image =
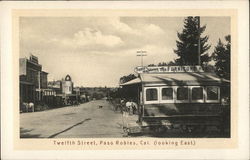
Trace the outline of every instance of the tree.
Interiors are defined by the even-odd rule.
[[[122,84],[134,79],[138,77],[133,74],[129,74],[129,75],[121,77],[120,80],[121,85]]]
[[[232,36],[228,35],[225,37],[226,43],[227,44],[223,44],[220,38],[217,45],[215,48],[214,52],[212,54],[213,59],[215,62],[215,71],[218,76],[222,78],[224,78],[230,80],[230,65],[231,43],[231,37]]]
[[[172,66],[176,64],[172,61],[168,62],[159,62],[158,65],[153,64],[149,64],[148,67],[152,67],[163,66]]]
[[[186,17],[184,21],[184,27],[181,33],[177,32],[178,39],[176,42],[177,49],[173,51],[179,56],[174,62],[178,65],[203,65],[209,62],[210,60],[207,50],[212,46],[208,44],[207,43],[209,37],[207,36],[200,36],[203,32],[205,31],[206,27],[205,25],[200,27],[199,26],[199,17]],[[200,39],[200,64],[198,64],[198,45],[199,35]]]
[[[148,67],[155,67],[157,65],[153,64],[149,64]]]
[[[157,65],[160,66],[166,66],[169,65],[165,62],[162,62],[161,64],[161,62]]]

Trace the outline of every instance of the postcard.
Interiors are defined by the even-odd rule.
[[[243,103],[239,91],[242,86],[241,69],[241,56],[240,33],[241,11],[239,11],[240,5],[236,7],[206,8],[201,4],[200,8],[161,7],[160,3],[166,5],[171,2],[150,3],[156,7],[142,6],[136,1],[134,7],[129,6],[134,2],[126,3],[129,7],[107,7],[108,3],[103,2],[92,4],[85,2],[77,2],[81,4],[85,4],[90,7],[76,7],[76,3],[72,2],[72,7],[61,8],[41,7],[36,6],[25,8],[14,7],[9,10],[12,40],[10,44],[11,80],[8,85],[12,86],[11,104],[12,118],[13,123],[11,136],[13,152],[41,151],[54,152],[61,152],[66,150],[75,152],[84,150],[92,153],[105,152],[129,152],[133,151],[176,153],[191,150],[202,152],[206,150],[217,151],[216,158],[220,150],[238,150],[242,140],[241,134],[246,132],[239,132],[243,109],[239,104]],[[124,2],[109,2],[119,6]],[[220,158],[227,158],[228,154],[224,153]],[[72,158],[80,158],[80,155]]]

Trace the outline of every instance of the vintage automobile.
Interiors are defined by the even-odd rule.
[[[164,67],[137,67],[136,71],[138,74],[138,78],[125,83],[121,84],[122,89],[126,94],[127,98],[132,97],[138,104],[138,114],[132,116],[137,116],[137,125],[133,125],[125,124],[125,132],[132,133],[139,132],[146,127],[158,132],[164,131],[167,129],[178,128],[186,132],[192,132],[197,129],[201,130],[205,130],[207,126],[215,126],[224,131],[226,123],[230,125],[230,103],[226,103],[223,101],[223,97],[230,97],[230,81],[219,78],[213,73],[204,72],[200,66],[168,66]],[[128,120],[126,123],[132,123]]]

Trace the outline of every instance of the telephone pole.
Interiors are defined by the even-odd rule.
[[[201,54],[200,53],[201,50],[200,46],[201,48],[200,43],[200,16],[197,17],[198,23],[198,65],[201,65],[201,61],[200,58]]]
[[[148,55],[144,54],[145,53],[147,53],[147,51],[139,50],[141,51],[137,51],[137,53],[141,53],[136,55],[136,56],[140,56],[141,58],[141,65],[143,68],[143,57]]]

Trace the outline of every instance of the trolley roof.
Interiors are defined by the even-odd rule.
[[[148,85],[146,84],[153,85],[151,84],[174,85],[218,85],[230,83],[230,81],[223,79],[219,78],[218,76],[213,73],[201,72],[182,72],[180,73],[143,73],[139,74],[139,77],[128,82],[121,84],[121,86],[131,85],[136,84],[142,83]]]

